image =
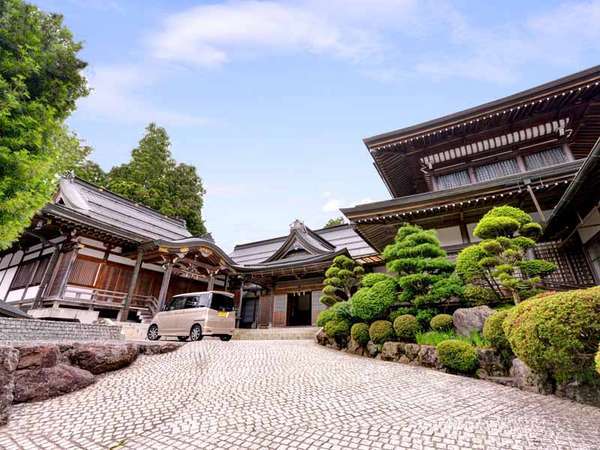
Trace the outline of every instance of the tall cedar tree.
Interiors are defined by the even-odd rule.
[[[71,33],[62,23],[62,16],[44,13],[36,7],[17,0],[0,0],[0,249],[8,247],[29,224],[36,211],[49,201],[56,187],[57,175],[69,168],[85,156],[87,150],[80,147],[78,140],[65,129],[63,122],[75,108],[75,102],[79,97],[87,95],[88,91],[82,71],[87,64],[77,57],[82,45],[74,41]]]
[[[201,179],[197,174],[194,166],[181,163],[177,164],[171,155],[169,138],[165,129],[151,122],[146,129],[146,133],[140,141],[138,147],[132,151],[131,160],[127,163],[113,168],[108,174],[107,188],[127,198],[153,208],[170,217],[176,217],[185,219],[188,230],[194,235],[199,236],[206,234],[206,229],[201,215],[204,191]]]
[[[419,226],[407,224],[401,227],[397,232],[394,243],[389,245],[384,250],[383,255],[388,271],[398,273],[397,281],[402,291],[399,301],[408,302],[418,307],[422,307],[439,303],[453,296],[460,296],[462,292],[462,285],[457,278],[451,276],[455,266],[447,257],[446,252],[442,249],[434,231],[430,230],[425,231]]]
[[[323,295],[320,301],[327,306],[331,306],[336,303],[348,300],[356,290],[360,284],[361,279],[364,273],[364,268],[352,259],[343,255],[335,257],[330,267],[325,272]]]
[[[542,231],[542,227],[532,219],[530,215],[517,208],[509,206],[499,206],[488,211],[479,222],[473,232],[482,242],[462,250],[457,259],[456,273],[468,284],[466,293],[471,292],[474,300],[480,300],[476,297],[502,299],[507,291],[516,304],[537,292],[537,286],[544,277],[556,270],[556,266],[550,262],[538,259],[526,259],[527,251],[533,248]]]

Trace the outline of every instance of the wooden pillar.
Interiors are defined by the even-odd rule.
[[[129,284],[127,296],[125,298],[123,306],[119,313],[118,320],[122,322],[127,321],[131,301],[135,292],[135,289],[139,275],[142,264],[143,258],[143,250],[138,250],[136,262],[133,271],[132,277]]]
[[[36,295],[32,308],[40,308],[41,306],[42,300],[45,296],[45,292],[50,285],[50,281],[54,274],[55,269],[60,255],[60,246],[55,244],[54,249],[47,267],[39,286]]]
[[[159,311],[162,311],[165,305],[166,298],[173,267],[173,262],[167,262],[165,266],[165,272],[164,272],[158,299],[159,303]]]
[[[531,197],[537,211],[540,216],[541,220],[545,223],[546,219],[541,208],[536,196],[532,189],[530,184],[528,182],[527,187],[527,189]]]
[[[242,278],[239,291],[240,298],[238,307],[237,318],[237,327],[239,327],[239,324],[241,320],[242,314],[243,301],[244,291],[244,279]]]
[[[213,272],[209,272],[209,279],[207,289],[207,291],[210,291],[214,289],[215,279],[215,273]]]
[[[64,246],[63,248],[64,250],[66,246],[67,253],[65,253],[66,262],[66,266],[63,272],[59,283],[58,296],[59,298],[63,298],[64,296],[70,274],[78,253],[79,245],[77,241],[75,241]]]
[[[464,219],[464,214],[462,211],[460,214],[460,220],[459,227],[461,235],[462,241],[465,245],[466,244],[470,243],[470,239],[467,226]]]

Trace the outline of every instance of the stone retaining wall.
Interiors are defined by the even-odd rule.
[[[10,408],[13,403],[19,403],[44,400],[81,389],[95,382],[96,375],[120,369],[129,365],[140,355],[154,355],[173,351],[185,344],[173,342],[158,343],[154,342],[127,343],[117,342],[64,342],[59,343],[39,342],[14,343],[9,345],[0,345],[0,426],[8,421]]]
[[[0,341],[56,341],[67,340],[69,341],[120,340],[124,339],[119,326],[112,326],[85,324],[70,322],[30,319],[0,318]]]

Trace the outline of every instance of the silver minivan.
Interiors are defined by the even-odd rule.
[[[235,326],[235,316],[233,294],[222,291],[208,291],[183,294],[174,296],[165,309],[155,315],[151,324],[148,329],[147,336],[149,340],[157,340],[164,336],[176,337],[182,341],[188,340],[199,341],[205,336],[217,336],[224,341],[230,340],[233,334]]]

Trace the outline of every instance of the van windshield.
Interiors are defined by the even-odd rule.
[[[211,308],[220,311],[232,311],[234,308],[233,298],[219,293],[213,293],[212,295]]]

